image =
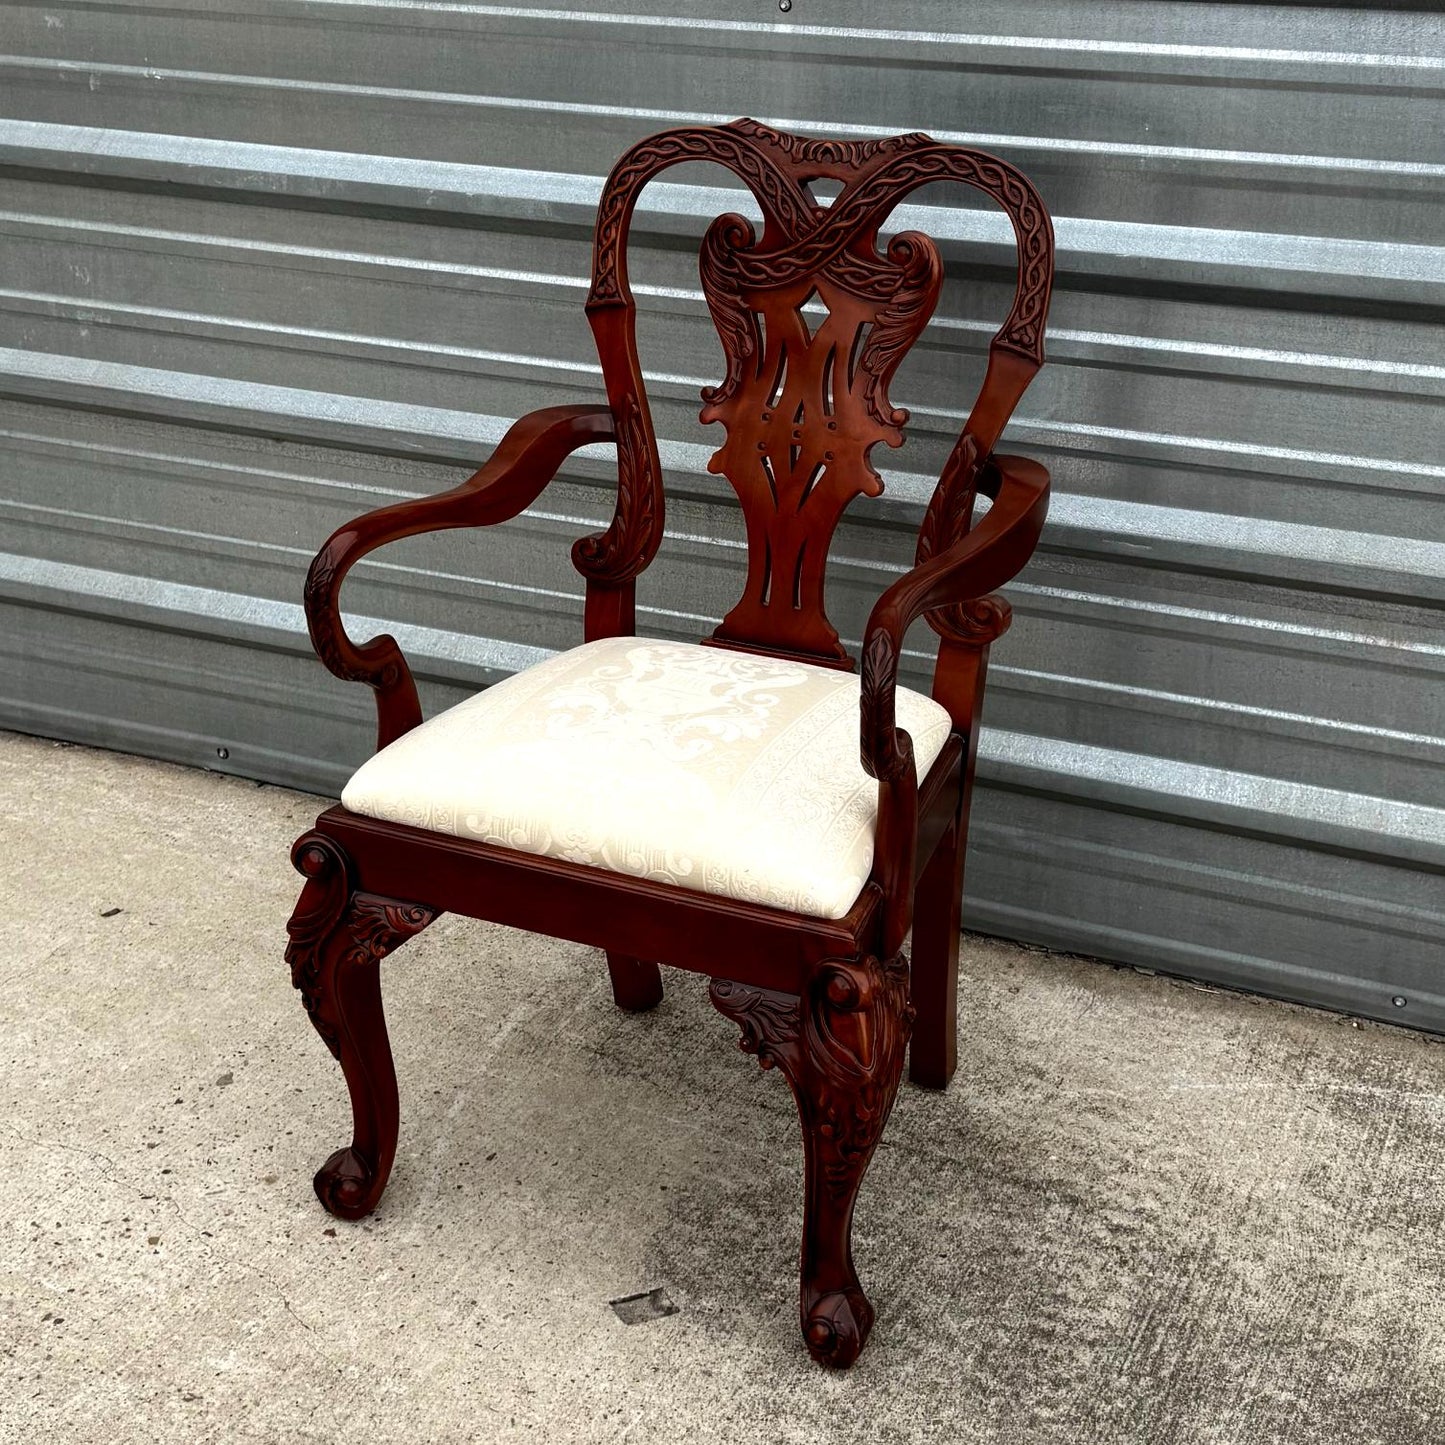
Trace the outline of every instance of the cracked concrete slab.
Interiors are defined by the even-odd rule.
[[[315,798],[138,759],[1,736],[0,1081],[0,1441],[167,1442],[773,1441],[1204,1445],[1429,1445],[1445,1437],[1445,1251],[1442,1246],[1445,1049],[1420,1035],[981,940],[965,939],[960,1075],[945,1096],[905,1089],[860,1200],[856,1254],[880,1318],[863,1360],[845,1377],[812,1367],[797,1336],[794,1280],[802,1169],[787,1088],[734,1049],[735,1031],[707,1005],[704,980],[669,970],[666,1002],[642,1018],[613,1010],[600,957],[588,950],[447,917],[384,964],[404,1115],[400,1159],[379,1212],[358,1226],[331,1221],[311,1196],[311,1171],[348,1133],[343,1079],[303,1016],[281,960],[284,923],[298,890],[287,848],[318,809]],[[677,1309],[625,1324],[610,1302],[656,1289]]]

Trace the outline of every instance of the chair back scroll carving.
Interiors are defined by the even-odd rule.
[[[814,141],[744,119],[723,126],[679,128],[642,141],[623,156],[604,187],[598,213],[588,314],[597,343],[617,432],[619,487],[615,515],[606,531],[580,540],[573,560],[593,588],[625,587],[649,564],[661,540],[664,510],[659,457],[637,353],[634,304],[628,282],[625,245],[637,198],[648,181],[675,163],[712,160],[734,172],[750,188],[764,215],[762,236],[741,214],[722,214],[708,229],[699,255],[702,289],[724,350],[725,372],[720,384],[704,389],[701,420],[722,423],[727,435],[708,468],[727,477],[743,508],[750,561],[743,595],[711,640],[846,668],[853,666],[824,610],[824,570],[831,537],[852,498],[883,491],[869,454],[878,443],[901,446],[908,415],[889,401],[888,383],[935,309],[944,273],[936,245],[920,232],[901,232],[880,252],[877,230],[900,200],[923,184],[953,179],[981,190],[1002,207],[1012,223],[1018,251],[1018,282],[1011,312],[991,343],[986,378],[927,510],[919,545],[920,559],[942,550],[968,531],[977,473],[1041,361],[1051,283],[1053,240],[1048,214],[1030,182],[1005,161],[916,133],[860,142]],[[810,183],[825,178],[843,186],[831,207],[815,198]]]

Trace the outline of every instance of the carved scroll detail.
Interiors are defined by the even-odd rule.
[[[750,118],[742,118],[730,123],[728,128],[753,138],[783,152],[796,163],[817,164],[857,169],[879,156],[932,144],[931,138],[920,132],[856,141],[816,139],[781,131]]]
[[[979,645],[994,642],[1009,628],[1012,616],[1010,604],[1000,594],[990,594],[959,605],[942,609],[930,616],[930,622],[941,636],[961,642]]]
[[[304,598],[314,649],[329,671],[343,680],[367,683],[374,688],[383,689],[395,686],[401,674],[400,652],[394,640],[388,634],[372,639],[365,650],[369,655],[360,666],[342,651],[341,642],[344,632],[333,588],[337,567],[347,548],[345,540],[334,538],[312,563],[305,585]],[[372,659],[380,649],[397,654],[394,659],[379,663]]]
[[[901,428],[908,421],[908,411],[892,407],[887,396],[887,385],[932,314],[942,282],[943,266],[934,241],[919,232],[905,232],[895,236],[889,244],[888,257],[897,267],[898,282],[886,305],[879,312],[859,363],[859,370],[867,376],[864,394],[870,413],[885,427]]]
[[[350,966],[378,963],[402,943],[423,929],[435,919],[437,911],[421,905],[404,903],[357,893],[353,900],[351,911],[351,927],[352,945],[343,956],[343,962]]]
[[[574,565],[585,576],[598,581],[617,582],[635,575],[645,563],[644,552],[655,531],[660,480],[655,469],[655,455],[649,426],[637,394],[628,395],[616,425],[619,482],[618,497],[613,519],[605,531],[581,538],[573,548]]]
[[[702,397],[710,412],[736,394],[743,379],[745,363],[758,356],[760,341],[756,325],[738,287],[733,284],[729,261],[730,254],[755,245],[755,232],[750,220],[736,213],[726,213],[716,218],[705,235],[700,253],[699,264],[703,293],[724,351],[726,374],[720,386],[703,388]]]
[[[970,530],[983,462],[973,436],[962,436],[934,491],[921,528],[916,554],[916,565],[924,563],[962,540]],[[993,594],[929,613],[927,620],[935,632],[948,639],[978,645],[996,640],[1009,628],[1012,609],[1003,597]]]
[[[350,871],[346,855],[329,837],[314,831],[299,839],[292,852],[293,865],[308,880],[287,927],[289,942],[284,956],[290,967],[293,986],[301,992],[303,1005],[315,1029],[335,1057],[341,1058],[335,1022],[322,1007],[322,971],[325,941],[336,928],[351,898]]]
[[[345,936],[335,967],[346,968],[376,963],[435,919],[437,912],[423,906],[352,892],[349,862],[340,847],[326,835],[313,831],[300,839],[293,850],[293,865],[309,881],[287,926],[289,941],[285,956],[291,970],[293,986],[299,990],[309,1019],[335,1058],[341,1059],[338,1023],[328,1004],[325,974],[327,941],[340,930]]]
[[[801,1001],[792,995],[745,985],[722,979],[712,979],[710,986],[710,998],[715,1007],[734,1021],[741,1029],[740,1050],[757,1056],[761,1067],[766,1071],[780,1064],[790,1065],[795,1062],[796,1046],[801,1033]]]

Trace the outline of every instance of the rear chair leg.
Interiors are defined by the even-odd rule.
[[[918,881],[915,899],[912,948],[912,999],[918,1014],[910,1046],[909,1077],[914,1084],[933,1089],[945,1089],[954,1074],[957,1062],[957,993],[964,855],[961,830],[956,823],[951,832],[940,842]]]
[[[1009,624],[1010,610],[1004,598],[991,594],[950,612],[943,624],[933,623],[941,636],[933,694],[947,708],[966,744],[953,824],[926,865],[916,887],[913,925],[912,990],[919,1017],[910,1050],[910,1080],[923,1087],[945,1089],[955,1072],[957,1059],[957,980],[965,854],[990,642],[1003,634]]]
[[[663,998],[663,987],[660,969],[656,962],[645,961],[608,951],[607,958],[615,1001],[618,1007],[628,1012],[641,1012],[653,1009]]]
[[[897,1094],[913,1012],[908,998],[908,962],[900,956],[882,962],[872,957],[826,960],[815,967],[802,997],[714,979],[709,993],[715,1006],[741,1027],[740,1049],[757,1055],[764,1069],[777,1065],[788,1079],[799,1110],[805,1149],[805,1204],[801,1258],[800,1321],[807,1349],[819,1363],[845,1368],[855,1361],[873,1325],[874,1311],[859,1282],[851,1252],[852,1219],[858,1191]]]
[[[353,891],[348,858],[333,840],[315,830],[300,838],[292,851],[293,864],[307,880],[288,926],[289,942],[286,957],[312,1023],[342,1067],[352,1102],[354,1131],[351,1146],[331,1154],[314,1178],[314,1188],[323,1206],[336,1217],[355,1221],[372,1212],[384,1189],[395,1157],[399,1119],[397,1085],[382,1006],[379,976],[380,960],[435,919],[436,912],[426,907]]]

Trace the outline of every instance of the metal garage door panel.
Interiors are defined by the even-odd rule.
[[[1052,10],[1052,29],[1038,7],[974,6],[964,15],[943,3],[891,8],[883,29],[875,7],[829,5],[828,24],[759,24],[756,6],[735,4],[707,17],[569,12],[519,6],[409,7],[254,2],[225,16],[203,6],[19,5],[11,17],[15,54],[0,76],[31,117],[69,121],[82,100],[94,125],[501,165],[598,174],[636,136],[676,120],[760,110],[803,123],[836,114],[844,94],[849,126],[879,129],[915,128],[921,115],[937,133],[1000,137],[1044,184],[1060,213],[1175,221],[1183,204],[1194,226],[1227,225],[1246,199],[1263,229],[1345,237],[1379,233],[1381,197],[1391,239],[1432,241],[1428,192],[1421,189],[1419,92],[1439,80],[1422,51],[1423,17],[1284,8],[1231,6],[1239,37],[1222,47],[1217,12],[1203,4],[1073,5]],[[1054,133],[1040,136],[1039,115],[1050,116]],[[1329,150],[1320,156],[1321,125],[1328,125]],[[959,133],[962,114],[979,122]],[[884,60],[859,67],[859,54]]]

